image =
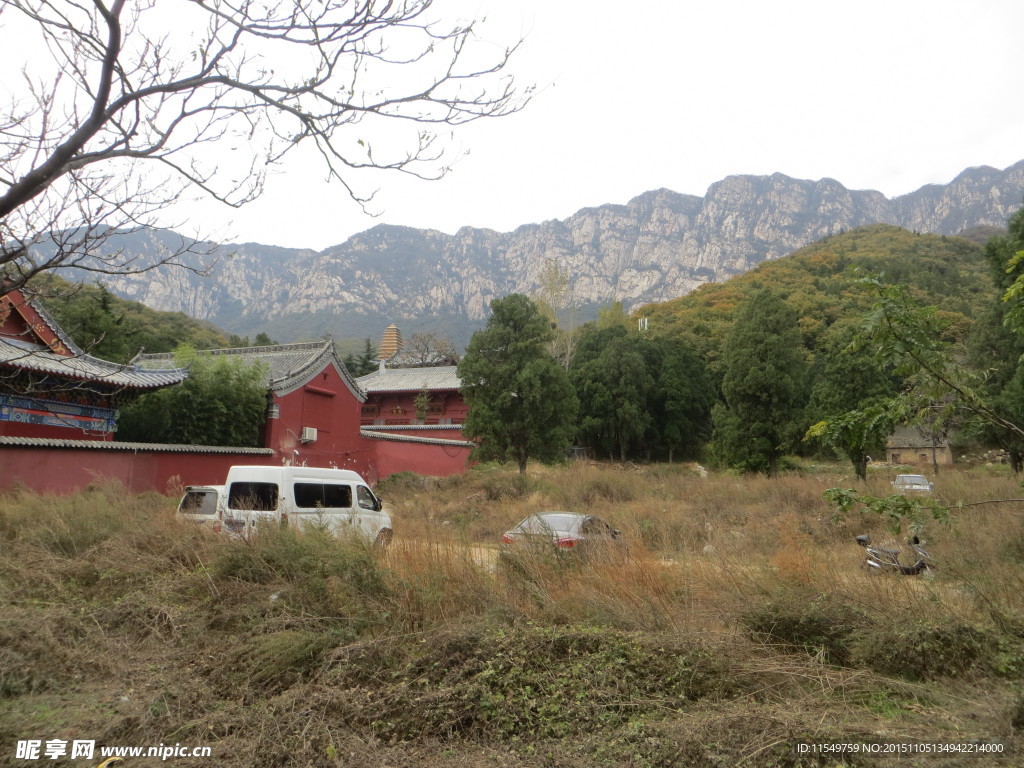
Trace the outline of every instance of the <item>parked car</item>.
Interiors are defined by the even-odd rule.
[[[503,534],[502,543],[504,551],[511,551],[527,547],[547,547],[554,546],[556,550],[567,550],[583,552],[589,552],[598,547],[621,542],[621,532],[613,528],[606,522],[592,515],[557,511],[553,511],[530,515],[513,528]]]
[[[897,476],[893,482],[893,486],[899,493],[931,493],[934,486],[924,475],[916,474],[902,474]]]
[[[180,518],[218,532],[223,529],[225,486],[221,485],[208,485],[204,486],[186,486],[185,491],[177,509],[177,514]]]
[[[233,466],[229,470],[226,482],[225,528],[243,533],[248,532],[261,523],[285,524],[299,527],[322,526],[336,534],[348,531],[358,531],[376,543],[386,545],[392,538],[392,524],[390,516],[363,478],[354,471],[326,468],[279,466]]]

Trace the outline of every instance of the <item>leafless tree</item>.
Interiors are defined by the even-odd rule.
[[[417,332],[404,342],[401,354],[403,359],[422,366],[433,365],[455,365],[458,361],[458,356],[451,340],[437,332]]]
[[[432,0],[137,0],[0,0],[0,47],[7,57],[27,49],[20,86],[0,83],[0,267],[14,288],[41,271],[75,267],[101,272],[135,272],[153,268],[103,246],[111,231],[133,231],[150,225],[183,194],[201,194],[236,208],[260,195],[268,171],[305,146],[320,156],[327,177],[339,183],[351,198],[365,207],[373,195],[357,172],[379,168],[434,179],[448,171],[447,145],[439,139],[442,128],[517,111],[529,100],[530,88],[518,88],[506,67],[518,44],[498,49],[485,43],[474,34],[474,23],[443,22]],[[158,262],[188,264],[196,243],[183,238],[181,248],[165,252]]]
[[[568,269],[561,266],[555,258],[547,258],[538,278],[540,284],[531,296],[542,313],[547,317],[555,334],[548,346],[550,353],[568,370],[571,364],[580,336],[579,311],[579,301]]]

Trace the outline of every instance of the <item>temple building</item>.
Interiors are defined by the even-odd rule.
[[[180,494],[182,485],[222,484],[230,466],[243,464],[352,468],[372,483],[395,472],[410,471],[426,475],[449,475],[466,469],[473,443],[462,437],[459,426],[466,416],[453,366],[384,371],[385,385],[365,390],[349,373],[330,339],[316,342],[200,351],[201,355],[228,356],[246,363],[259,363],[266,379],[266,407],[260,427],[260,447],[180,445],[114,440],[118,410],[141,394],[185,381],[189,371],[175,366],[172,354],[140,355],[124,366],[92,357],[76,346],[46,313],[17,290],[0,297],[0,475],[0,489],[19,486],[46,492],[69,492],[105,479],[120,481],[130,490]]]
[[[145,371],[134,363],[118,364],[93,357],[78,347],[37,303],[30,301],[21,290],[13,290],[0,297],[0,436],[102,441],[113,441],[118,409],[143,393],[180,383],[187,377],[187,370],[172,366]]]
[[[267,389],[267,409],[260,433],[263,447],[273,449],[282,460],[322,467],[332,466],[366,472],[365,451],[359,439],[359,409],[365,396],[337,355],[333,341],[327,339],[315,342],[198,351],[203,356],[228,357],[248,365],[260,364]],[[174,357],[169,354],[143,355],[137,361],[144,367],[165,368]]]
[[[464,422],[468,409],[461,395],[456,366],[439,366],[404,368],[387,368],[382,361],[379,370],[355,380],[367,396],[361,410],[361,425],[365,428],[412,426],[457,426]]]

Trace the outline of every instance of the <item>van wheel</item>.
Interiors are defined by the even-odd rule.
[[[383,528],[378,533],[375,539],[374,545],[381,548],[386,548],[391,543],[393,536],[393,531],[389,528]]]

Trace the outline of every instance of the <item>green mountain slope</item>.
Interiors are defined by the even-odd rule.
[[[181,312],[169,312],[153,310],[139,302],[118,298],[101,285],[73,284],[52,275],[43,275],[32,282],[31,289],[46,310],[77,345],[93,356],[114,362],[126,362],[143,350],[152,353],[172,351],[179,343],[186,343],[198,348],[230,347],[228,335],[209,323],[191,318]]]
[[[853,269],[859,268],[882,275],[884,282],[906,284],[921,302],[939,307],[949,321],[950,333],[964,339],[975,312],[985,305],[995,290],[983,256],[982,246],[964,238],[914,233],[889,225],[873,225],[826,238],[782,258],[760,264],[757,268],[721,283],[708,284],[677,300],[643,306],[635,314],[647,318],[651,332],[682,337],[715,362],[738,307],[755,287],[770,287],[783,296],[799,313],[804,345],[813,354],[830,336],[851,323],[857,323],[872,300],[854,280]]]

